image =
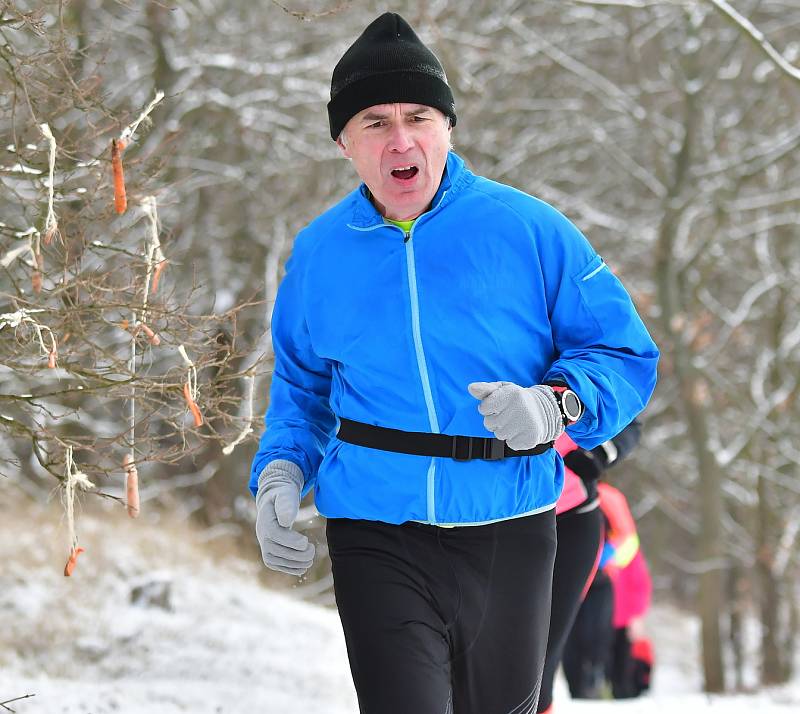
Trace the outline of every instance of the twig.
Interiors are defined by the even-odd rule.
[[[16,328],[25,323],[31,324],[36,332],[37,336],[42,352],[48,356],[48,368],[56,368],[57,350],[57,345],[55,337],[50,328],[44,325],[39,324],[31,315],[34,313],[46,312],[42,309],[28,309],[22,308],[16,312],[0,314],[0,331],[6,326]],[[45,345],[43,336],[43,332],[47,332],[51,341],[51,346],[49,351]]]
[[[67,524],[70,549],[70,555],[64,570],[64,576],[70,577],[76,564],[78,555],[85,550],[78,547],[78,542],[75,530],[74,514],[75,489],[78,485],[81,489],[87,490],[95,487],[85,474],[76,468],[73,461],[73,446],[67,446],[65,456],[65,470],[63,486],[64,492],[63,500],[66,512]]]
[[[705,0],[716,8],[719,12],[723,14],[734,24],[771,59],[776,66],[794,80],[800,82],[800,69],[789,63],[777,49],[767,40],[765,35],[747,18],[740,13],[725,0]]]
[[[664,4],[664,0],[567,0],[573,4],[598,6],[619,7],[623,7],[640,9]],[[673,3],[686,5],[693,0],[673,0]]]
[[[11,703],[36,696],[36,694],[27,694],[16,698],[10,699],[0,703],[0,707],[2,707],[8,711],[12,713],[16,711],[7,706],[6,705]]]
[[[9,266],[12,262],[25,253],[30,252],[35,265],[36,259],[31,242],[26,245],[21,245],[8,251],[0,260],[0,266],[5,268]]]
[[[248,411],[247,420],[242,430],[235,440],[222,449],[224,455],[228,455],[232,453],[236,446],[242,442],[252,431],[253,410],[254,388],[255,379],[253,375],[248,375],[246,378],[248,382],[248,398],[247,396]]]
[[[787,519],[787,525],[780,539],[777,550],[774,563],[773,571],[778,578],[783,577],[792,558],[796,553],[795,544],[800,534],[800,508],[795,508],[793,513],[789,515],[795,517]]]
[[[127,126],[121,133],[119,139],[124,145],[120,148],[125,148],[132,139],[140,123],[150,114],[153,109],[164,97],[164,91],[158,90],[154,98],[134,122]]]
[[[165,262],[158,237],[158,220],[156,202],[154,196],[148,196],[142,202],[143,209],[150,219],[151,228],[150,239],[146,244],[145,254],[147,269],[140,316],[138,319],[135,312],[132,326],[134,338],[140,330],[145,333],[150,343],[155,346],[160,345],[160,337],[146,324],[148,305],[148,297],[150,290],[150,284],[153,273],[154,259],[158,258],[160,263]],[[159,266],[156,266],[156,281],[160,273]]]
[[[55,138],[47,123],[44,123],[39,126],[42,133],[49,142],[49,155],[48,202],[48,211],[44,229],[44,236],[45,244],[49,244],[54,237],[60,237],[57,220],[54,210],[54,175],[55,161],[57,146]]]
[[[197,378],[196,368],[194,364],[187,354],[183,345],[179,345],[178,350],[187,367],[187,381],[184,385],[183,390],[185,400],[194,418],[194,423],[196,427],[202,426],[203,422],[203,417],[196,403],[198,395]]]
[[[41,270],[43,269],[43,259],[40,249],[40,232],[34,228],[31,228],[26,231],[16,235],[19,237],[28,237],[27,245],[21,245],[8,251],[0,260],[0,266],[7,267],[23,254],[30,253],[31,259],[31,263],[33,270],[31,278],[33,290],[38,294],[41,290],[42,284]]]
[[[131,338],[131,353],[130,357],[129,370],[132,377],[131,384],[129,411],[129,440],[130,452],[125,455],[123,463],[126,476],[126,480],[131,468],[135,463],[135,427],[136,423],[135,418],[135,404],[136,392],[135,381],[136,359],[136,336],[134,332]],[[133,324],[136,325],[136,313],[134,310],[133,317]],[[137,489],[138,487],[138,472],[137,474]]]
[[[156,197],[147,195],[143,200],[141,205],[150,222],[150,238],[146,248],[146,257],[147,269],[144,294],[144,301],[142,311],[142,321],[146,323],[146,316],[148,295],[156,291],[160,274],[166,263],[166,259],[162,251],[159,238],[159,228]]]
[[[341,2],[333,8],[329,10],[317,12],[305,11],[299,11],[291,10],[275,0],[271,0],[273,4],[291,16],[306,22],[315,19],[337,14],[351,5],[349,1]]]

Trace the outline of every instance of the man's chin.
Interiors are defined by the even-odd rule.
[[[402,220],[400,221],[413,220],[426,211],[427,206],[394,206],[387,209],[384,215],[392,220]]]
[[[390,200],[383,204],[386,208],[384,215],[393,217],[397,215],[409,216],[408,218],[394,219],[397,220],[410,220],[418,216],[427,210],[432,200],[419,196],[419,192],[415,191],[411,191],[406,194],[395,195]]]

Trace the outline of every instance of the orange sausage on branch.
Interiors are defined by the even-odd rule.
[[[66,564],[64,570],[64,576],[68,577],[71,576],[73,571],[76,566],[77,560],[78,555],[86,551],[85,549],[78,547],[72,551]]]
[[[140,326],[147,336],[149,341],[152,345],[156,346],[160,345],[160,337],[150,328],[144,323],[140,323]]]
[[[54,225],[45,231],[44,237],[44,241],[46,245],[50,245],[55,235],[60,235],[58,230],[57,225]]]
[[[166,259],[161,261],[156,265],[153,276],[151,288],[151,294],[155,294],[156,292],[160,276],[166,266],[168,261]]]
[[[36,253],[35,256],[36,263],[31,278],[32,288],[36,294],[40,294],[42,287],[42,272],[44,265],[43,257],[41,253]]]
[[[194,418],[194,423],[195,427],[200,427],[203,423],[203,417],[196,403],[192,398],[189,384],[184,382],[183,393],[188,406]]]
[[[124,140],[112,139],[112,165],[114,188],[114,202],[116,212],[120,214],[124,213],[127,207],[127,202],[121,154],[126,145]]]
[[[138,472],[135,464],[130,454],[126,454],[123,461],[123,464],[126,475],[126,493],[127,509],[128,515],[132,518],[137,518],[140,511],[140,504],[138,484]]]

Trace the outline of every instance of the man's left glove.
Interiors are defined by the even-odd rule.
[[[477,409],[484,417],[484,424],[488,430],[493,432],[498,439],[504,440],[511,449],[519,451],[533,448],[539,444],[554,441],[564,430],[563,417],[557,400],[552,389],[544,384],[525,388],[510,382],[476,382],[468,385],[469,394],[482,401]]]
[[[290,528],[298,515],[304,478],[301,469],[295,464],[287,460],[276,460],[269,463],[261,473],[256,498],[257,515],[256,520],[256,532],[265,565],[274,570],[297,576],[303,575],[313,562],[315,549],[306,536]]]

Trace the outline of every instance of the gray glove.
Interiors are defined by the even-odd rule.
[[[299,533],[291,528],[299,512],[300,496],[304,481],[301,469],[295,464],[286,460],[274,460],[266,466],[259,477],[256,499],[257,514],[256,521],[256,532],[265,565],[272,569],[292,575],[302,576],[313,562],[315,549],[306,536]]]
[[[498,439],[504,440],[511,449],[524,450],[533,448],[539,444],[555,440],[564,430],[563,419],[559,405],[552,389],[544,384],[525,388],[510,382],[499,382],[476,382],[468,385],[469,394],[482,401],[477,409],[484,417],[484,425],[488,430],[493,432]]]

